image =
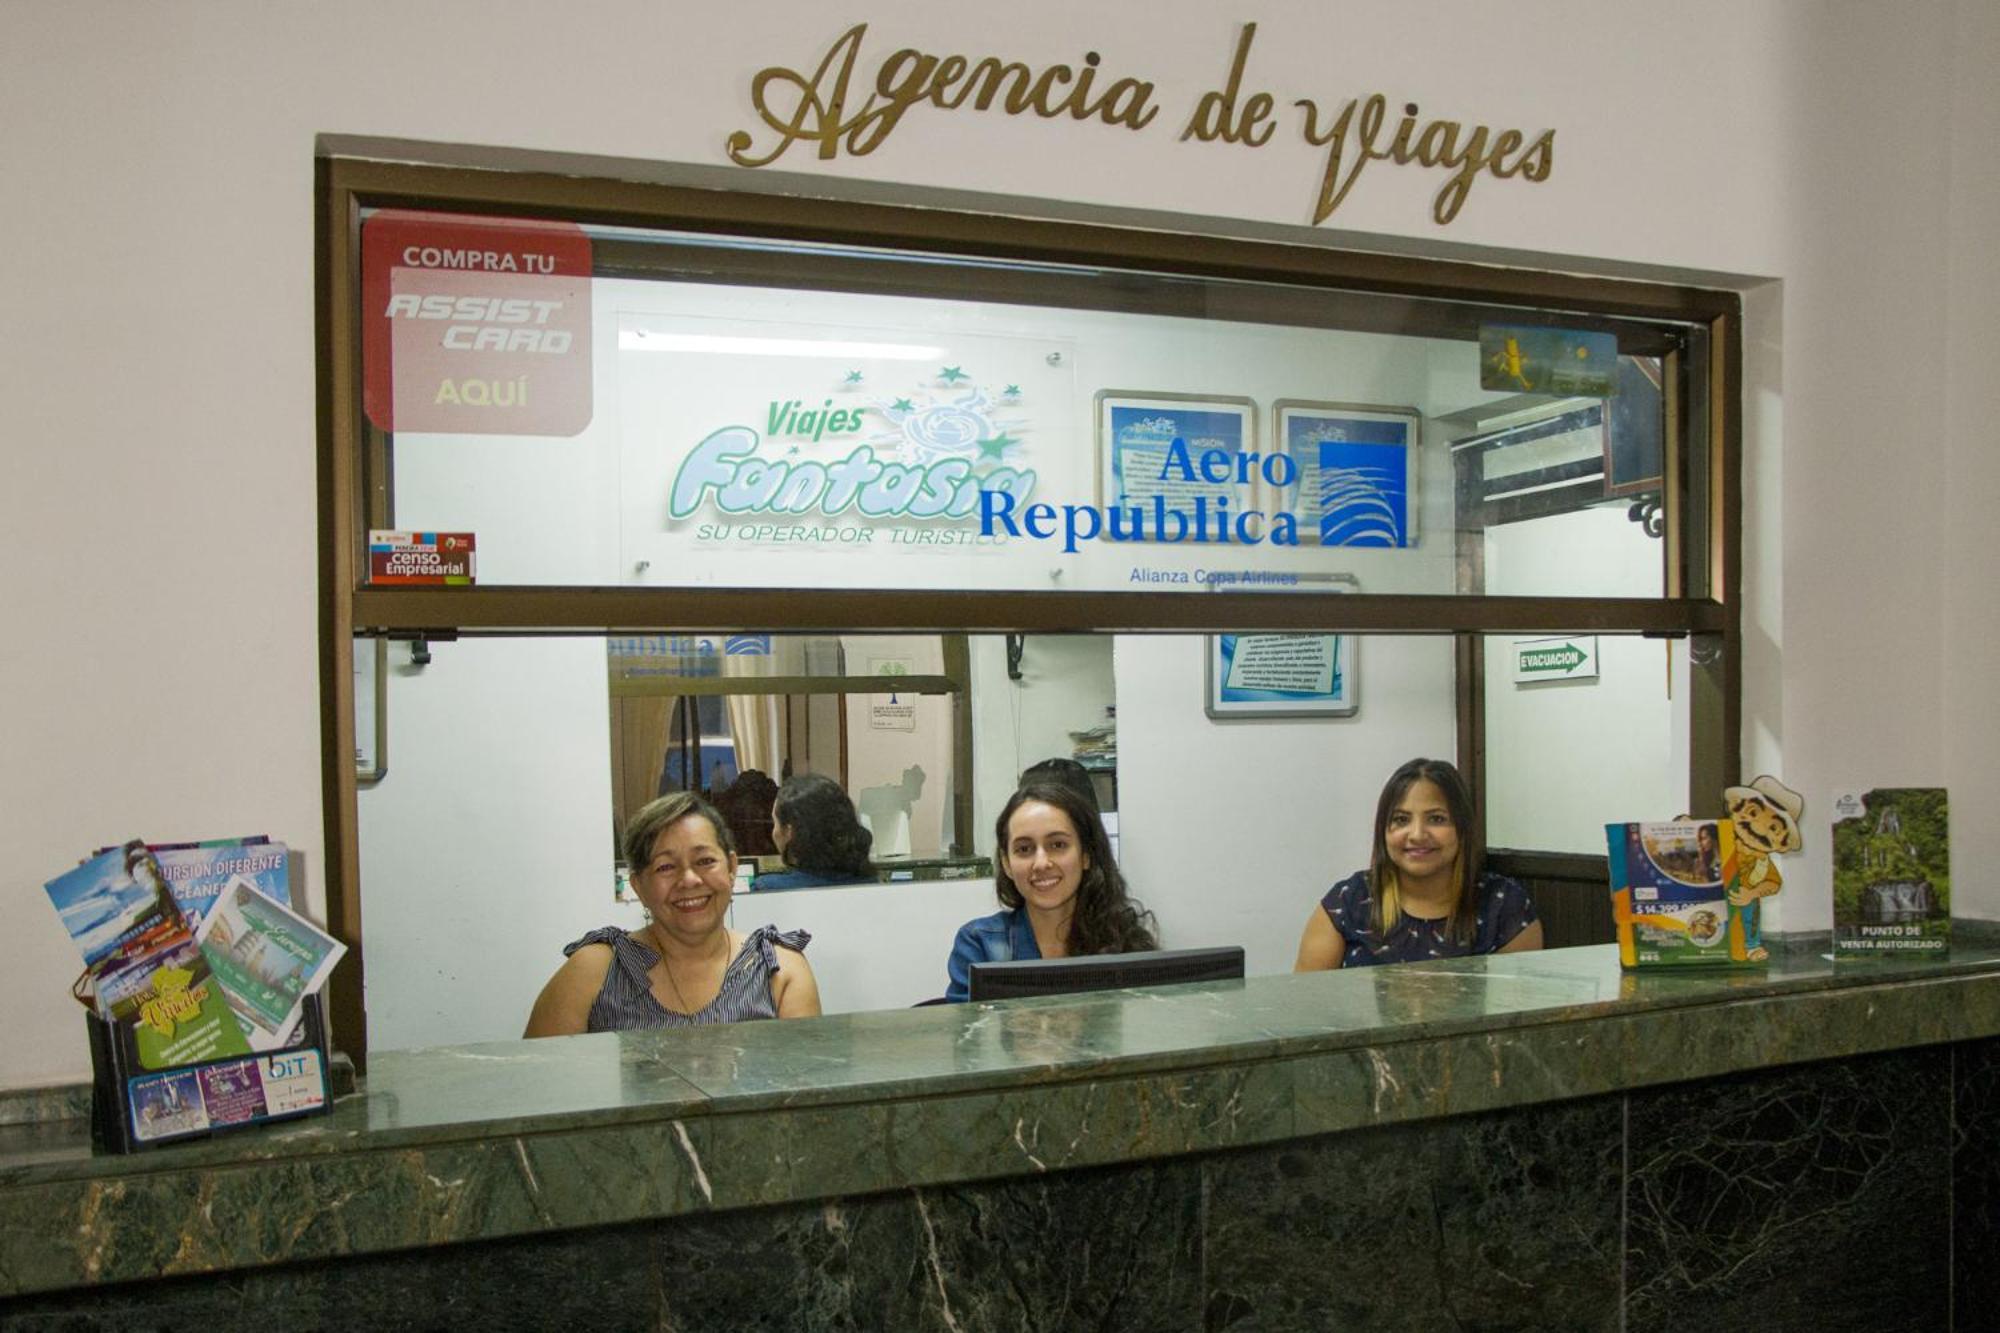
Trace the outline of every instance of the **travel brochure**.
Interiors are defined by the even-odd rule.
[[[1606,825],[1610,885],[1621,964],[1628,968],[1764,962],[1769,955],[1761,939],[1761,901],[1778,892],[1784,880],[1775,858],[1801,850],[1805,799],[1774,776],[1761,775],[1748,784],[1724,789],[1725,818]],[[1949,956],[1951,934],[1951,872],[1948,792],[1935,787],[1880,787],[1839,792],[1833,800],[1831,856],[1834,960]]]
[[[285,844],[260,837],[190,843],[154,844],[149,847],[191,928],[198,927],[213,902],[233,879],[244,879],[272,900],[290,906],[290,853]]]
[[[196,937],[253,1049],[278,1050],[298,1023],[303,997],[318,988],[344,952],[344,946],[264,893],[244,877],[233,878],[213,904]]]
[[[1743,785],[1723,788],[1724,818],[1606,824],[1609,878],[1621,964],[1627,968],[1683,967],[1690,965],[1758,965],[1770,959],[1762,938],[1763,901],[1779,893],[1785,879],[1776,858],[1801,851],[1805,798],[1774,775],[1762,774]]]
[[[221,993],[153,854],[139,841],[101,852],[44,887],[83,956],[99,1015],[130,1029],[142,1063],[153,1068],[249,1053],[249,1045]]]
[[[134,843],[102,852],[44,886],[63,923],[82,954],[87,967],[95,971],[125,945],[164,924],[179,923],[180,915],[156,863],[147,855],[143,843]]]
[[[44,887],[86,965],[77,990],[103,1021],[128,1032],[143,1068],[153,1070],[282,1049],[298,1029],[303,998],[320,987],[345,947],[290,909],[289,849],[264,837],[152,846],[136,840],[100,851]]]
[[[1732,907],[1724,873],[1735,854],[1734,830],[1727,820],[1679,820],[1606,825],[1614,920],[1622,965],[1629,968],[1723,965],[1750,961],[1743,930]]]
[[[198,944],[183,928],[177,931],[156,951],[135,959],[122,970],[98,978],[101,1012],[131,1029],[141,1065],[157,1069],[247,1054],[251,1051],[241,1026],[236,1022]]]
[[[1841,794],[1834,800],[1833,845],[1834,942],[1836,958],[1919,954],[1944,955],[1949,951],[1951,886],[1948,796],[1943,788],[1878,788]]]

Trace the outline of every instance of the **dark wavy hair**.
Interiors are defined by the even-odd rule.
[[[802,774],[787,779],[779,788],[774,805],[774,822],[790,827],[791,837],[781,856],[786,864],[816,875],[872,879],[876,872],[870,860],[872,833],[859,822],[853,803],[837,782],[820,774]]]
[[[1458,851],[1453,870],[1454,901],[1447,922],[1447,936],[1459,943],[1471,943],[1476,929],[1476,897],[1474,889],[1483,870],[1485,848],[1478,832],[1470,789],[1457,768],[1447,761],[1419,758],[1404,763],[1391,775],[1378,800],[1371,853],[1370,880],[1374,929],[1385,936],[1395,929],[1402,914],[1396,870],[1387,853],[1386,841],[1389,819],[1417,781],[1430,781],[1441,791],[1458,839]]]
[[[1025,786],[1033,783],[1056,782],[1074,789],[1088,801],[1094,810],[1100,809],[1095,789],[1089,770],[1074,758],[1052,757],[1031,765],[1022,772],[1019,779],[1020,785]]]
[[[1030,782],[1018,789],[1004,806],[996,822],[995,882],[998,900],[1009,909],[1022,910],[1025,900],[1004,868],[1010,817],[1024,804],[1038,801],[1060,810],[1070,821],[1089,863],[1082,874],[1066,942],[1069,956],[1139,952],[1157,949],[1153,914],[1129,897],[1097,811],[1076,789],[1059,782]]]

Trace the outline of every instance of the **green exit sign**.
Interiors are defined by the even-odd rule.
[[[1595,679],[1598,675],[1598,650],[1595,636],[1516,640],[1513,645],[1514,659],[1513,679],[1518,683],[1558,680]]]

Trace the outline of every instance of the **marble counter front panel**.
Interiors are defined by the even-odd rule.
[[[1465,1117],[1805,1063],[2000,1035],[2000,953],[1962,951],[1947,962],[1847,966],[1790,958],[1766,973],[1626,976],[1608,946],[1163,990],[378,1055],[363,1088],[322,1119],[124,1158],[93,1155],[72,1126],[0,1127],[0,1295],[257,1267],[828,1201],[1256,1149],[1421,1121]],[[1662,1181],[1673,1176],[1672,1137],[1659,1136]],[[1603,1115],[1551,1107],[1550,1117]]]

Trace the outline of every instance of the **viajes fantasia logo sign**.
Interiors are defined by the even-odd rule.
[[[891,396],[858,392],[866,377],[859,369],[846,372],[841,396],[793,394],[769,399],[760,414],[762,428],[737,424],[710,431],[681,462],[669,491],[668,520],[689,520],[707,503],[726,516],[856,515],[870,519],[956,521],[976,514],[982,493],[1005,494],[1023,502],[1035,491],[1037,473],[1026,465],[1028,423],[1019,386],[982,387],[962,365],[946,364],[927,382]],[[826,446],[850,445],[844,453],[826,457]]]

